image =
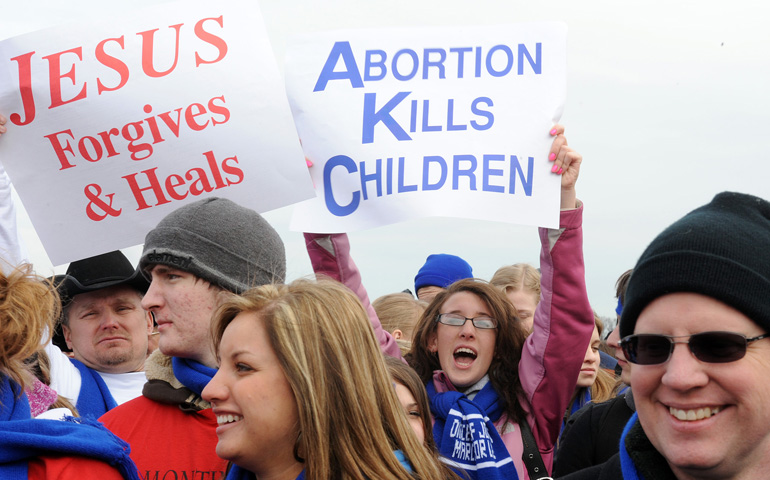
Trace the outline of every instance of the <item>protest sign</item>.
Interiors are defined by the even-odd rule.
[[[226,197],[263,213],[313,196],[313,190],[263,20],[255,2],[236,0],[225,2],[186,1],[126,12],[119,18],[95,23],[66,25],[0,41],[0,111],[9,119],[7,133],[0,142],[0,159],[11,178],[54,265],[143,242],[145,234],[165,215],[184,204],[210,196]]]
[[[547,157],[552,139],[547,132],[560,117],[565,102],[566,78],[566,25],[559,23],[535,23],[502,26],[406,28],[311,33],[297,36],[288,45],[285,71],[287,92],[305,154],[315,163],[311,170],[318,198],[295,205],[292,229],[319,232],[351,231],[427,216],[448,216],[557,227],[560,178],[551,172]]]

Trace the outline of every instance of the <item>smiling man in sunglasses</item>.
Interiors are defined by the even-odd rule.
[[[710,203],[691,212],[660,234],[641,256],[630,279],[620,325],[621,343],[625,357],[634,365],[631,371],[632,388],[637,410],[625,428],[619,454],[604,464],[563,478],[573,479],[743,479],[766,478],[770,467],[770,270],[770,202],[749,195],[727,192],[717,195]]]

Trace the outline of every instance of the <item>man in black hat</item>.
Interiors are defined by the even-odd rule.
[[[153,329],[152,317],[140,305],[149,283],[119,250],[70,263],[66,275],[59,275],[53,279],[61,296],[63,308],[62,321],[62,332],[67,345],[72,350],[74,358],[68,359],[55,347],[49,345],[46,349],[52,362],[52,386],[59,394],[73,400],[81,415],[92,414],[97,418],[114,407],[140,395],[145,381],[144,366],[148,351],[148,338]]]

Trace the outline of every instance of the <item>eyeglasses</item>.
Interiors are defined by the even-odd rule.
[[[633,364],[646,365],[657,365],[667,362],[670,358],[676,344],[687,344],[690,351],[699,361],[710,363],[727,363],[739,360],[745,356],[748,344],[770,336],[770,333],[750,338],[738,333],[717,331],[680,336],[673,336],[657,334],[638,334],[625,337],[620,342],[623,353],[627,360]],[[688,341],[675,341],[675,339],[689,337]]]
[[[439,323],[451,326],[463,326],[469,319],[477,329],[495,329],[497,326],[497,321],[491,317],[485,316],[481,316],[473,318],[468,318],[458,314],[450,313],[443,314],[439,314],[436,319]]]

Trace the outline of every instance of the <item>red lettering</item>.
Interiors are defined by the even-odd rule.
[[[178,62],[180,30],[183,24],[168,26],[175,30],[175,48],[174,61],[171,67],[167,70],[163,72],[159,72],[155,70],[153,58],[154,58],[154,33],[160,29],[155,29],[137,33],[142,37],[142,66],[143,70],[148,77],[159,78],[169,74],[174,70]]]
[[[198,103],[193,103],[186,108],[185,115],[185,119],[188,125],[192,130],[199,131],[204,129],[208,125],[209,121],[207,120],[203,124],[199,124],[195,122],[195,117],[199,116],[207,112],[204,106]],[[192,111],[195,109],[197,112]]]
[[[90,162],[97,162],[101,159],[103,152],[102,147],[100,143],[96,138],[88,136],[84,136],[78,143],[78,149],[81,154],[83,158]],[[94,156],[92,157],[89,152],[87,143],[90,143],[94,150]]]
[[[224,120],[218,121],[212,115],[212,125],[216,125],[225,123],[229,120],[230,116],[230,112],[226,107],[215,104],[215,100],[221,99],[223,105],[225,103],[225,99],[223,95],[219,97],[215,97],[209,100],[208,105],[209,111],[213,114],[218,114],[223,116]]]
[[[213,151],[209,151],[204,153],[204,155],[206,158],[210,169],[214,178],[215,184],[217,189],[227,186],[223,183],[221,174],[219,171],[215,157]]]
[[[74,167],[75,165],[69,162],[66,157],[65,152],[69,152],[74,157],[75,155],[71,145],[67,139],[63,146],[58,139],[58,135],[63,134],[68,134],[74,141],[74,136],[71,130],[66,130],[44,136],[48,138],[51,143],[54,150],[61,165],[60,171],[61,170]]]
[[[31,84],[31,63],[30,59],[35,52],[33,51],[10,59],[17,62],[19,66],[19,87],[22,100],[23,109],[26,117],[26,121],[22,121],[21,117],[17,112],[10,115],[11,122],[20,126],[26,125],[32,122],[35,117],[35,106]]]
[[[242,182],[244,178],[244,174],[242,170],[238,167],[229,165],[229,162],[232,161],[237,164],[239,163],[236,155],[225,159],[222,163],[222,170],[228,174],[235,175],[237,181],[231,181],[230,177],[227,180],[227,186],[238,184]]]
[[[188,193],[180,194],[175,191],[176,187],[185,185],[185,181],[180,175],[172,174],[166,179],[165,184],[169,195],[176,200],[181,200],[187,197]]]
[[[86,85],[85,81],[80,91],[75,97],[65,101],[62,99],[61,80],[67,78],[71,80],[73,85],[76,85],[75,72],[75,62],[69,71],[63,74],[61,72],[61,56],[68,53],[73,53],[77,55],[78,59],[82,61],[82,47],[77,47],[72,49],[60,52],[43,57],[49,64],[49,79],[51,99],[51,104],[50,109],[70,103],[81,99],[86,98]]]
[[[203,60],[196,51],[195,57],[195,66],[197,67],[203,64],[211,64],[221,61],[226,56],[228,49],[227,43],[220,37],[205,31],[203,27],[203,23],[209,20],[213,20],[223,27],[223,17],[221,16],[214,18],[208,18],[202,19],[195,24],[194,31],[197,37],[217,48],[220,54],[213,60]]]
[[[190,187],[189,193],[193,194],[194,196],[198,196],[203,193],[209,192],[214,190],[209,183],[205,170],[201,168],[192,168],[185,175],[185,179],[194,181],[193,182]]]
[[[171,112],[165,112],[158,115],[164,122],[169,128],[176,137],[179,137],[179,132],[181,120],[181,114],[182,108],[177,108],[179,109],[174,110],[177,114],[177,120],[178,121],[174,122],[170,115]]]
[[[142,210],[150,207],[145,200],[143,192],[148,190],[152,190],[155,196],[157,203],[156,205],[161,205],[171,202],[165,196],[162,188],[155,173],[157,167],[140,172],[146,175],[150,183],[149,187],[140,188],[136,179],[136,174],[131,174],[123,177],[128,183],[139,207],[137,210]]]
[[[127,65],[115,57],[108,55],[105,51],[104,47],[107,42],[115,42],[124,50],[124,36],[120,36],[122,37],[106,39],[100,42],[97,46],[95,52],[96,59],[102,64],[118,73],[120,77],[120,81],[118,85],[114,87],[108,87],[104,86],[99,78],[97,78],[97,91],[100,96],[105,91],[113,91],[122,88],[127,82],[129,78],[129,70]]]

